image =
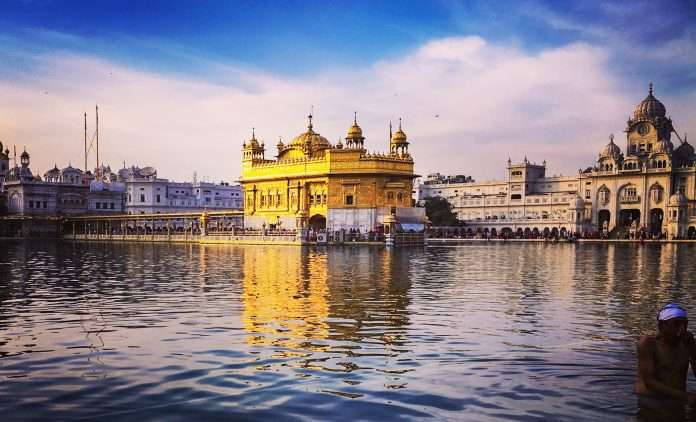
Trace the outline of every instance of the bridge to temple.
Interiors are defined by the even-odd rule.
[[[144,235],[161,236],[183,235],[187,236],[219,234],[227,234],[243,230],[243,210],[233,211],[212,211],[176,213],[92,215],[70,216],[64,218],[63,231],[64,235],[129,236],[134,235],[139,236]]]

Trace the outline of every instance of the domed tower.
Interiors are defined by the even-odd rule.
[[[278,154],[277,156],[279,159],[285,147],[284,143],[282,142],[282,138],[279,137],[279,140],[276,146],[277,146]]]
[[[20,162],[22,167],[24,168],[28,168],[30,163],[30,156],[26,150],[25,148],[23,152],[20,156]]]
[[[623,155],[620,148],[613,142],[614,138],[614,134],[610,134],[610,141],[603,149],[599,154],[598,163],[599,171],[606,172],[610,172],[619,170]]]
[[[409,142],[407,141],[407,137],[405,133],[402,129],[401,122],[401,118],[399,118],[399,126],[396,132],[395,131],[391,137],[390,144],[390,154],[398,156],[407,157],[409,156],[408,149]]]
[[[306,156],[322,156],[324,151],[325,150],[331,147],[329,141],[318,133],[314,131],[312,121],[313,117],[311,113],[308,117],[308,124],[307,131],[299,135],[293,139],[289,146],[303,151]]]
[[[259,143],[255,136],[255,130],[256,129],[252,128],[252,135],[251,139],[243,143],[242,153],[243,161],[261,160],[264,159],[265,151],[265,147],[263,143]]]
[[[346,140],[346,148],[351,149],[364,149],[364,139],[363,133],[361,127],[357,123],[357,112],[355,112],[353,125],[348,129]]]
[[[666,116],[666,107],[653,95],[653,84],[650,82],[648,96],[640,103],[636,107],[632,117],[628,120],[626,129],[627,137],[627,154],[646,158],[650,155],[657,153],[671,156],[673,146],[670,139],[673,128],[671,119]]]

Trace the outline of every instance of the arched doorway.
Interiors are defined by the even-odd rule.
[[[558,228],[554,227],[551,230],[551,236],[555,238],[559,236],[559,232]]]
[[[695,239],[696,237],[696,227],[692,226],[690,226],[687,233],[688,239]]]
[[[635,223],[637,227],[640,223],[640,210],[634,209],[624,209],[619,212],[619,225],[623,227],[629,227]]]
[[[611,221],[611,212],[608,210],[600,210],[598,213],[598,230],[602,232],[608,232],[609,230],[610,225]]]
[[[535,227],[534,229],[533,227],[532,233],[533,237],[537,238],[538,237],[540,232],[539,233],[539,229]]]
[[[518,238],[522,238],[523,236],[523,230],[522,228],[518,228],[516,232],[516,234]]]
[[[649,215],[649,233],[652,235],[659,235],[662,231],[662,226],[664,214],[662,209],[656,208],[650,210]]]
[[[531,232],[530,228],[526,228],[524,231],[524,236],[525,238],[529,238],[531,236]]]
[[[508,227],[504,227],[503,229],[502,227],[501,233],[504,238],[511,238],[513,234],[513,233],[512,229]]]
[[[490,232],[490,235],[492,238],[496,238],[498,234],[496,228],[492,228]]]
[[[322,230],[326,228],[326,218],[322,215],[318,214],[314,214],[309,220],[309,227],[310,229],[315,231]]]
[[[547,238],[550,236],[551,232],[549,228],[547,227],[546,226],[543,230],[543,235],[546,239]]]

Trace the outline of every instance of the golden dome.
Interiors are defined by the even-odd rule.
[[[363,137],[363,133],[361,128],[360,127],[357,123],[357,112],[355,112],[354,117],[354,123],[349,129],[347,133],[347,138],[350,139],[358,139]]]
[[[259,142],[258,141],[255,137],[255,128],[252,128],[252,138],[247,141],[243,143],[244,147],[250,146],[251,147],[257,147],[259,146]]]
[[[312,118],[311,114],[307,117],[309,118],[309,122],[307,131],[295,137],[289,145],[295,147],[303,148],[307,148],[314,151],[320,149],[330,148],[331,145],[327,139],[319,134],[313,131]]]
[[[392,143],[407,143],[407,137],[401,126],[401,119],[399,119],[399,126],[396,132],[394,132],[391,139]]]

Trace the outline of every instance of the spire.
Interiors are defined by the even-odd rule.
[[[354,111],[354,124],[357,125],[357,111]]]
[[[614,137],[613,133],[612,134],[611,133],[609,137],[610,139],[610,143],[613,144]]]
[[[252,138],[250,139],[254,140],[256,139],[255,136],[255,127],[252,127]]]
[[[399,121],[399,130],[402,130],[402,119],[400,116]]]
[[[653,94],[653,83],[651,80],[649,83],[649,95],[652,96]]]
[[[389,124],[389,139],[391,140],[393,133],[392,126],[392,122],[390,119]]]

